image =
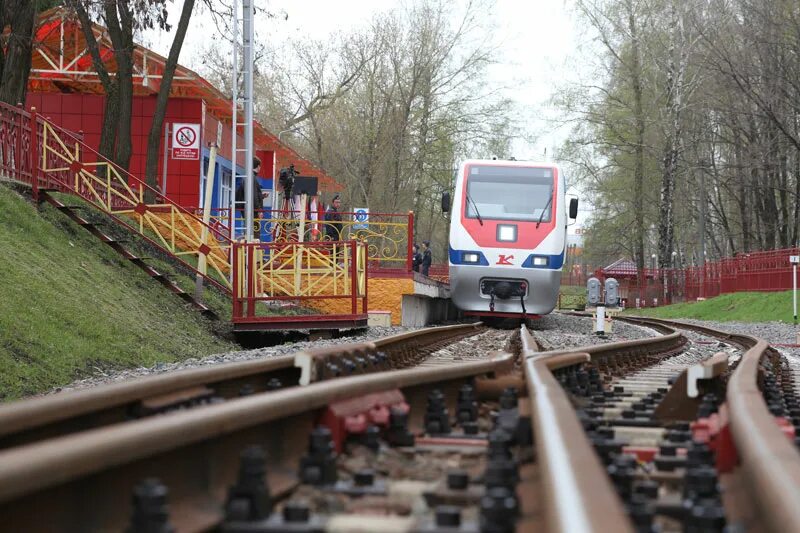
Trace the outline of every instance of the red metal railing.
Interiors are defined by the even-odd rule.
[[[366,260],[366,243],[354,241],[338,242],[306,243],[287,242],[277,243],[233,243],[233,300],[232,317],[234,324],[261,323],[272,321],[281,322],[285,317],[279,316],[257,316],[257,302],[281,302],[302,301],[306,306],[323,305],[325,301],[349,302],[347,312],[332,313],[342,319],[351,319],[366,315],[368,295],[367,288],[368,264]],[[320,316],[321,320],[331,320],[331,312]],[[341,311],[341,306],[334,304],[335,311]]]
[[[638,271],[634,269],[612,273],[604,273],[602,269],[596,269],[593,275],[601,279],[613,277],[619,282],[620,294],[628,306],[636,306],[638,297],[638,306],[647,307],[714,297],[722,294],[751,291],[763,292],[788,290],[792,288],[792,266],[789,260],[790,256],[800,255],[800,247],[775,250],[754,252],[743,254],[713,262],[709,262],[702,266],[679,269],[657,269],[648,268]],[[562,278],[562,285],[569,278],[576,285],[584,285],[588,277],[575,275]]]
[[[355,212],[340,212],[343,221],[333,223],[338,233],[338,240],[351,240],[366,241],[368,246],[368,258],[373,266],[378,269],[411,272],[412,266],[414,213],[369,213],[369,220],[365,222],[356,221]],[[298,210],[278,210],[262,209],[255,211],[254,226],[257,235],[269,233],[268,239],[277,242],[296,242],[300,240],[297,234],[302,215],[304,224],[303,242],[332,241],[326,230],[330,223],[323,220],[323,214],[318,212],[302,213]],[[211,224],[228,234],[231,222],[237,234],[244,232],[244,221],[243,212],[239,211],[232,219],[230,208],[213,208],[211,212]],[[203,208],[188,208],[202,218]]]

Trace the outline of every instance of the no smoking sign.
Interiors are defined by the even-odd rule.
[[[177,123],[173,123],[172,128],[172,158],[183,160],[195,160],[199,159],[200,151],[200,124]]]

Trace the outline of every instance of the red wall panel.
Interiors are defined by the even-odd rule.
[[[54,123],[69,130],[83,132],[85,143],[96,151],[99,147],[105,99],[102,95],[43,93],[28,92],[25,108],[33,106],[43,115],[50,118]],[[155,97],[136,97],[133,102],[131,131],[132,147],[132,155],[129,172],[139,179],[144,179],[147,149],[147,141],[155,107]],[[196,206],[199,195],[200,171],[200,160],[188,161],[174,160],[170,158],[167,165],[168,175],[168,196],[182,205]],[[168,103],[165,122],[170,122],[202,123],[203,104],[200,100],[172,98]],[[163,161],[163,132],[159,150],[158,182],[162,183]],[[87,152],[83,158],[87,161],[95,161],[94,157]],[[208,137],[204,135],[201,141],[203,147]]]

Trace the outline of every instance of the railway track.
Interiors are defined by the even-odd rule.
[[[203,367],[146,377],[65,394],[52,395],[0,406],[0,449],[156,415],[217,403],[244,396],[274,391],[333,377],[409,366],[442,346],[459,339],[477,334],[482,329],[476,323],[423,329],[369,341],[336,345],[297,354]]]
[[[0,451],[0,521],[13,530],[105,530],[160,531],[167,522],[180,531],[220,530],[235,532],[310,531],[650,531],[654,525],[665,531],[718,531],[725,524],[744,530],[800,530],[800,456],[789,438],[786,420],[800,415],[786,363],[761,340],[674,322],[630,319],[660,332],[658,337],[542,352],[527,328],[513,336],[489,331],[460,342],[433,340],[424,354],[395,338],[396,363],[374,365],[376,372],[357,374],[364,359],[379,352],[351,346],[334,354],[325,351],[301,354],[291,363],[296,379],[309,385],[240,396],[203,406],[33,439]]]

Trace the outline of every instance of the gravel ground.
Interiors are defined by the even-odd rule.
[[[612,332],[604,337],[593,334],[594,326],[592,319],[588,317],[581,317],[558,313],[552,313],[532,322],[532,329],[535,336],[545,349],[549,349],[584,346],[607,342],[614,342],[656,336],[657,332],[651,329],[618,321],[613,321]]]
[[[77,390],[161,373],[218,364],[242,361],[264,357],[269,357],[292,354],[307,349],[354,342],[360,342],[405,332],[413,328],[393,326],[394,327],[373,327],[368,329],[366,333],[352,336],[332,339],[321,339],[313,341],[289,342],[280,345],[256,349],[236,351],[212,355],[201,358],[190,358],[176,363],[158,363],[151,367],[141,367],[110,372],[102,372],[98,370],[97,374],[91,377],[75,381],[67,386],[54,389],[51,393],[73,390]]]
[[[687,319],[682,321],[706,326],[728,332],[746,334],[761,338],[773,344],[793,344],[797,343],[797,334],[800,330],[793,325],[780,322],[748,323],[736,322],[721,322],[694,320]],[[800,360],[800,348],[796,348],[775,346],[781,353],[795,360]]]
[[[67,386],[55,389],[51,393],[82,389],[160,373],[217,364],[290,354],[306,349],[373,339],[408,331],[406,327],[373,327],[363,334],[333,339],[324,339],[313,341],[291,342],[276,346],[217,354],[201,358],[191,358],[175,363],[159,363],[151,367],[142,367],[111,372],[99,372],[94,376],[73,382]],[[593,324],[590,318],[553,313],[533,322],[533,331],[538,340],[547,348],[580,346],[640,338],[657,335],[655,331],[648,328],[614,321],[612,333],[603,338],[593,334]],[[794,325],[781,323],[747,323],[686,320],[690,322],[706,325],[721,330],[755,335],[773,343],[788,344],[796,342],[796,331]],[[510,338],[510,331],[501,330],[487,333],[460,342],[455,349],[444,349],[440,355],[444,358],[453,358],[454,353],[467,360],[472,352],[483,357],[488,349],[503,350],[504,340]],[[779,347],[780,351],[795,360],[800,373],[800,349]]]
[[[435,364],[441,361],[472,360],[477,360],[486,358],[489,353],[495,351],[500,351],[509,349],[509,343],[513,335],[517,333],[517,330],[494,330],[492,329],[474,336],[463,339],[431,354],[426,360]]]

